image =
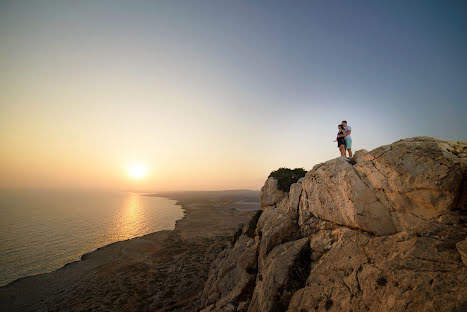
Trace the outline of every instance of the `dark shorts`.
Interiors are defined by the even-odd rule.
[[[346,143],[345,139],[343,138],[338,138],[337,143],[338,147],[341,145],[345,145]]]

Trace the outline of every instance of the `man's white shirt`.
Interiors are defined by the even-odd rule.
[[[344,128],[346,132],[347,132],[352,129],[350,126],[348,126]],[[351,135],[349,134],[345,137],[347,138],[351,138]]]

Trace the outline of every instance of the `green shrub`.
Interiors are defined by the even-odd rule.
[[[304,177],[307,171],[303,168],[299,168],[291,169],[282,167],[277,170],[271,172],[269,176],[269,177],[273,177],[277,179],[278,181],[278,188],[283,191],[285,192],[289,192],[291,184],[295,183],[302,177]]]
[[[258,220],[261,215],[263,211],[262,210],[258,210],[257,212],[252,218],[249,222],[248,227],[248,228],[245,233],[248,237],[252,238],[255,236],[255,232]]]

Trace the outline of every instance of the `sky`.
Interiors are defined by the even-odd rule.
[[[344,118],[352,127],[353,150],[370,149],[404,138],[423,135],[452,140],[466,140],[464,120],[467,116],[467,1],[278,1],[6,1],[0,0],[0,188],[87,188],[152,191],[187,190],[260,189],[271,170],[284,167],[312,169],[313,165],[340,156],[335,141],[337,126]],[[144,179],[129,178],[128,168],[136,164],[148,170]]]

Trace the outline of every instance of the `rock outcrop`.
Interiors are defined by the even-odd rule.
[[[467,182],[467,142],[453,142],[424,137],[417,137],[398,141],[371,151],[360,150],[351,160],[342,157],[317,165],[285,193],[277,189],[277,182],[273,177],[267,180],[260,195],[263,212],[258,221],[254,239],[242,234],[232,248],[224,250],[212,265],[203,293],[201,304],[202,311],[391,311],[467,311]]]
[[[264,185],[261,190],[260,198],[262,206],[265,207],[269,206],[273,206],[279,202],[284,198],[285,194],[282,190],[279,190],[278,186],[278,182],[275,178],[271,177],[266,180],[266,181]]]

